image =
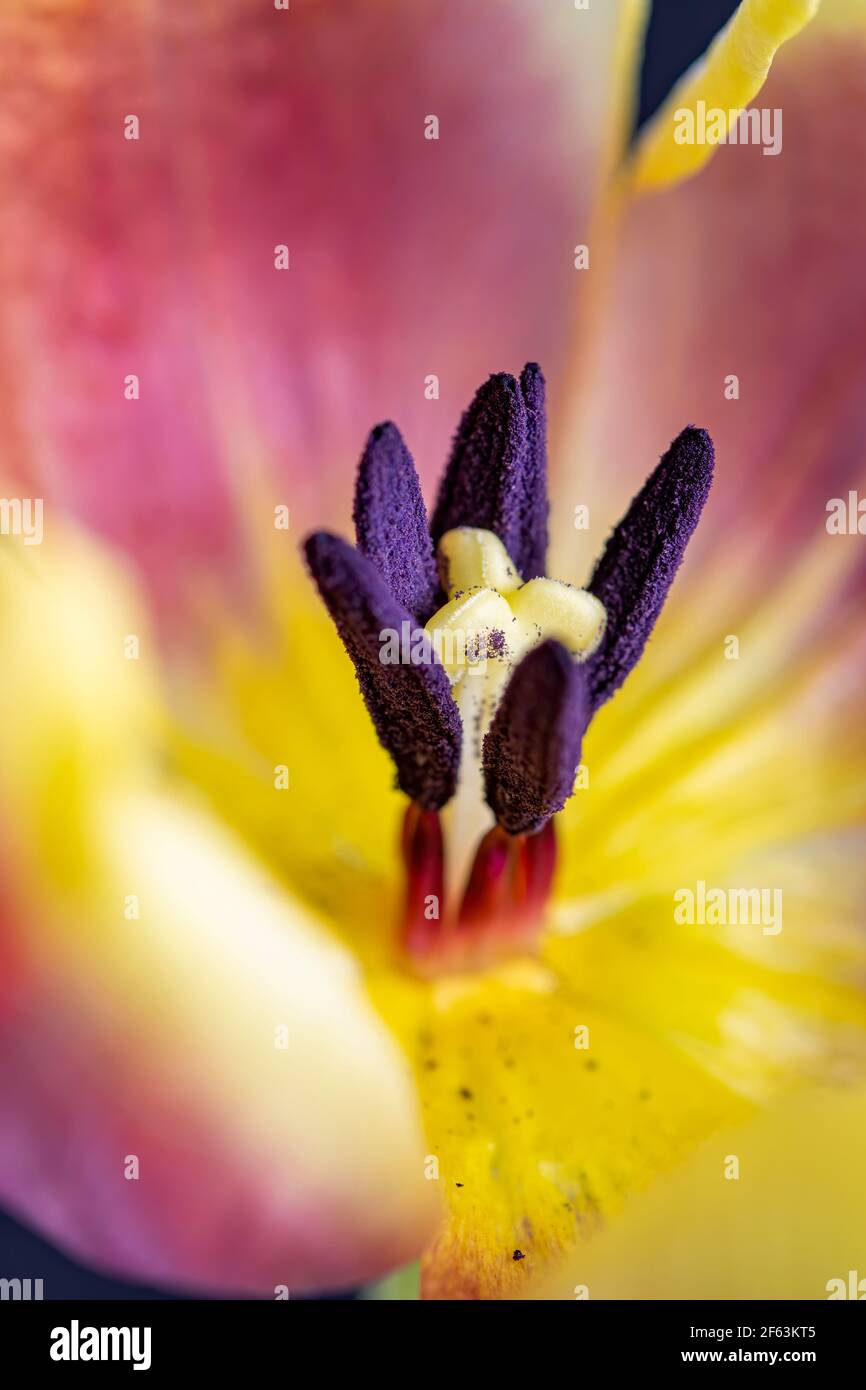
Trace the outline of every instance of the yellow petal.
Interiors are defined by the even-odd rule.
[[[821,0],[742,0],[738,10],[710,47],[706,55],[677,83],[670,95],[643,132],[635,157],[634,186],[637,191],[667,186],[692,176],[711,158],[717,142],[676,143],[677,113],[686,110],[696,114],[701,101],[706,111],[725,112],[724,130],[731,128],[730,112],[741,112],[760,92],[778,49],[807,25],[817,12]]]
[[[634,1027],[615,1004],[613,983],[596,975],[567,983],[545,964],[526,960],[481,976],[441,981],[429,991],[413,991],[393,980],[377,982],[373,996],[415,1060],[435,1184],[448,1208],[447,1226],[422,1263],[422,1291],[425,1298],[495,1298],[522,1295],[538,1271],[619,1211],[625,1194],[674,1164],[716,1123],[745,1114],[748,1103],[706,1072],[699,1061],[642,1026]],[[590,1048],[579,1047],[578,1028],[587,1030]]]
[[[860,1088],[849,1091],[801,1094],[760,1114],[749,1124],[721,1132],[703,1144],[690,1160],[652,1191],[631,1201],[619,1222],[598,1236],[554,1275],[541,1280],[533,1295],[546,1298],[774,1300],[864,1298],[866,1284],[860,1289],[866,1226],[862,1181],[866,1165],[866,1092]],[[694,1347],[720,1344],[692,1342]]]
[[[395,1043],[370,1006],[354,961],[307,920],[224,832],[194,809],[160,795],[123,794],[102,807],[102,865],[90,875],[87,894],[64,902],[30,894],[26,939],[18,940],[18,982],[12,1011],[0,1021],[3,1054],[15,1058],[15,1077],[0,1080],[0,1116],[17,1139],[0,1181],[2,1196],[79,1257],[136,1278],[194,1289],[257,1292],[351,1286],[416,1257],[435,1228],[437,1192],[424,1178],[424,1151],[412,1079]],[[128,1156],[136,1159],[138,1178],[123,1178]]]
[[[108,788],[132,777],[143,778],[158,737],[159,718],[154,679],[154,645],[147,620],[130,579],[122,567],[74,532],[51,529],[39,548],[0,551],[0,644],[3,678],[0,682],[0,800],[15,808],[11,822],[29,852],[57,882],[71,882],[86,874],[85,825],[95,799]]]
[[[318,618],[305,619],[297,603],[269,678],[263,679],[262,656],[235,654],[235,699],[264,769],[281,720],[304,721],[305,739],[291,750],[304,800],[287,797],[278,830],[273,826],[272,791],[262,774],[254,811],[237,792],[256,780],[242,759],[218,769],[218,799],[229,814],[237,814],[310,900],[332,911],[372,968],[374,1001],[416,1064],[431,1157],[439,1164],[434,1185],[449,1207],[445,1232],[424,1264],[426,1296],[492,1296],[525,1291],[538,1265],[583,1241],[599,1222],[621,1212],[627,1195],[673,1170],[706,1135],[764,1105],[777,1090],[823,1076],[852,1077],[864,1068],[864,1004],[851,982],[864,970],[862,938],[856,932],[859,897],[846,850],[812,864],[790,834],[804,824],[820,828],[829,805],[851,817],[857,770],[790,758],[792,722],[773,723],[764,700],[743,729],[726,712],[731,686],[721,684],[718,736],[693,741],[694,719],[675,706],[685,744],[679,751],[667,724],[638,740],[645,677],[636,674],[636,701],[613,702],[587,744],[592,786],[561,819],[559,938],[548,941],[544,961],[510,966],[484,978],[417,986],[391,974],[391,945],[398,904],[395,853],[399,799],[387,790],[389,771],[359,708],[349,664]],[[783,884],[786,921],[781,935],[744,938],[741,930],[675,927],[671,891],[697,874],[737,884]],[[333,798],[334,780],[364,786],[364,798]],[[746,764],[762,774],[744,782],[737,737],[744,737]],[[745,850],[769,844],[758,864],[741,866]],[[802,726],[815,695],[802,691],[803,711],[788,714]],[[575,1049],[576,1027],[588,1027],[590,1050]],[[301,649],[316,656],[299,669],[291,654]],[[647,712],[674,701],[670,689]],[[692,700],[706,718],[706,697]]]
[[[422,1142],[415,1093],[405,1060],[368,1000],[356,961],[317,926],[231,835],[185,797],[165,768],[168,748],[153,738],[157,662],[130,584],[109,558],[55,533],[36,557],[4,560],[0,575],[0,817],[4,871],[3,994],[0,1029],[0,1123],[10,1142],[0,1181],[0,1196],[79,1257],[139,1279],[210,1290],[267,1292],[353,1285],[416,1256],[436,1225],[436,1192],[424,1179]],[[124,634],[142,638],[137,660],[124,656]],[[281,803],[271,781],[272,812]]]
[[[394,789],[393,766],[380,744],[359,694],[352,665],[322,605],[316,603],[298,563],[289,559],[269,625],[263,630],[227,623],[215,639],[214,665],[203,673],[174,729],[173,751],[186,778],[201,788],[220,817],[233,826],[299,897],[329,922],[372,967],[391,959],[400,893],[398,848],[405,798]],[[273,779],[277,765],[288,769],[289,788],[276,793]],[[346,788],[363,788],[363,795],[342,794]]]
[[[548,939],[540,961],[517,961],[481,978],[441,980],[429,994],[384,979],[376,982],[373,996],[415,1060],[429,1142],[448,1209],[448,1225],[423,1264],[426,1297],[497,1297],[522,1295],[539,1269],[621,1215],[626,1199],[672,1171],[715,1129],[739,1122],[788,1090],[822,1081],[853,1084],[866,1073],[866,1004],[857,983],[864,970],[864,945],[855,928],[856,901],[848,904],[852,930],[845,934],[834,902],[813,899],[813,874],[798,884],[777,860],[758,863],[737,884],[782,882],[785,893],[784,930],[772,936],[754,928],[677,925],[672,894],[687,859],[691,875],[707,860],[687,842],[679,859],[665,840],[657,855],[656,888],[647,890],[648,872],[640,866],[629,898],[630,856],[617,847],[617,838],[632,839],[622,802],[606,833],[576,816],[573,844],[564,846],[566,876],[583,891],[584,919],[561,923],[574,934]],[[827,859],[816,869],[819,885],[833,881],[833,864]],[[631,854],[652,857],[650,848],[640,844]],[[578,793],[587,807],[596,793]],[[597,894],[581,887],[601,881]]]
[[[607,921],[576,944],[569,963],[553,949],[544,963],[517,964],[482,980],[443,982],[416,1016],[406,1043],[414,1046],[430,1146],[448,1209],[447,1227],[423,1263],[426,1297],[519,1297],[534,1274],[559,1252],[581,1246],[599,1226],[615,1223],[629,1194],[649,1188],[716,1128],[740,1121],[775,1092],[821,1074],[835,1050],[838,1076],[864,1074],[863,1004],[830,987],[794,985],[711,944],[692,949],[684,939],[668,952],[640,937],[644,916],[637,914],[619,928]],[[401,1008],[376,991],[385,1016],[398,1027]]]

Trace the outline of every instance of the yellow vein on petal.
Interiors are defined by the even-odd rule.
[[[841,629],[807,652],[790,674],[781,696],[768,690],[740,719],[720,718],[711,730],[668,750],[660,761],[611,786],[603,776],[573,815],[563,817],[563,832],[575,838],[574,856],[564,855],[565,865],[574,860],[573,872],[560,885],[561,900],[552,926],[565,935],[619,915],[637,901],[670,894],[672,882],[694,875],[693,864],[701,863],[701,877],[728,872],[758,850],[762,854],[833,829],[856,828],[866,812],[866,796],[852,739],[856,739],[840,708],[827,736],[813,738],[798,756],[805,731],[820,729],[809,710],[817,701],[826,713],[827,679],[840,684],[832,668],[845,658],[851,636]],[[614,874],[621,891],[611,900],[597,865]],[[586,843],[596,846],[592,857],[580,851]]]
[[[644,774],[668,759],[672,751],[694,738],[709,736],[720,720],[729,728],[732,717],[753,707],[761,693],[769,688],[777,700],[779,696],[778,681],[783,673],[790,674],[788,663],[801,636],[817,639],[806,650],[815,651],[823,614],[832,614],[834,599],[859,561],[854,548],[830,556],[827,536],[817,539],[774,593],[765,595],[759,611],[750,620],[737,628],[744,655],[730,668],[738,679],[722,686],[718,671],[724,658],[719,637],[707,645],[703,657],[677,679],[641,699],[639,717],[627,735],[622,729],[611,729],[618,738],[604,762],[605,786],[614,787],[640,770]],[[599,735],[608,725],[599,721]]]

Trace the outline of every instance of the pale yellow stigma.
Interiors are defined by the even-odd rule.
[[[480,528],[462,527],[447,531],[438,544],[439,569],[443,585],[451,598],[462,591],[478,587],[492,589],[503,595],[512,593],[521,586],[520,576],[505,547],[494,533]]]
[[[513,661],[506,639],[506,632],[514,643],[517,639],[514,615],[507,599],[493,588],[471,587],[460,592],[436,612],[426,625],[438,657],[447,671],[453,685],[468,671],[480,675],[488,659]]]
[[[439,568],[450,599],[427,623],[427,630],[454,685],[468,672],[479,673],[492,661],[509,671],[529,650],[550,638],[560,641],[577,660],[585,660],[597,647],[603,634],[606,617],[603,605],[589,592],[549,578],[536,578],[522,584],[517,568],[500,539],[493,532],[464,526],[447,532],[438,543]]]

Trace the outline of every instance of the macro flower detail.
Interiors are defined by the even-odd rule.
[[[487,961],[495,938],[510,951],[525,949],[540,928],[555,865],[553,818],[572,794],[584,734],[594,712],[615,693],[640,658],[708,496],[715,459],[707,432],[688,426],[674,441],[608,540],[585,591],[545,576],[548,520],[545,385],[539,366],[529,362],[518,379],[501,372],[482,385],[460,422],[428,530],[421,488],[409,451],[392,422],[374,427],[360,461],[354,506],[357,549],[329,532],[314,533],[304,547],[310,570],[355,668],[361,692],[381,742],[395,761],[398,785],[411,799],[403,835],[407,881],[404,940],[415,960],[450,968]],[[455,797],[462,805],[441,830],[437,815]],[[438,927],[422,928],[418,917],[432,905]],[[496,824],[484,830],[481,789]],[[384,645],[398,634],[404,639],[393,654]],[[467,878],[464,870],[482,829]]]
[[[72,1260],[139,1285],[231,1297],[369,1289],[397,1274],[402,1298],[612,1297],[823,1297],[826,1280],[862,1262],[866,1049],[862,537],[827,529],[827,502],[864,496],[866,40],[863,0],[749,0],[633,135],[647,3],[623,0],[581,8],[532,0],[273,5],[256,0],[192,0],[182,7],[28,0],[3,16],[0,171],[7,196],[2,262],[0,661],[0,1204]],[[782,158],[740,142],[680,144],[680,110],[785,114]],[[28,498],[45,506],[42,544],[9,526]],[[364,438],[350,540],[351,464]],[[721,1158],[739,1153],[744,1181],[726,1181]],[[441,139],[426,140],[425,111],[438,113]],[[754,916],[703,909],[757,902]]]

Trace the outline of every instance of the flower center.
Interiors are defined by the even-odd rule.
[[[402,942],[415,968],[428,972],[478,965],[537,936],[555,864],[553,819],[572,793],[585,733],[596,712],[615,694],[640,659],[709,494],[715,461],[707,432],[688,425],[671,444],[609,538],[584,590],[543,577],[549,540],[544,379],[537,364],[527,363],[519,378],[498,372],[480,387],[460,423],[429,521],[413,460],[396,426],[388,421],[372,429],[358,468],[354,513],[357,546],[329,532],[316,532],[304,542],[308,566],[353,664],[377,736],[394,761],[399,789],[410,798],[403,843],[407,888]],[[449,598],[434,613],[444,588]]]
[[[441,815],[409,809],[404,844],[409,882],[406,940],[414,959],[438,968],[467,968],[508,951],[525,949],[535,936],[554,869],[555,843],[551,824],[536,836],[510,836],[497,826],[485,801],[482,768],[482,744],[514,668],[529,651],[550,638],[556,639],[580,662],[597,650],[607,618],[602,603],[587,591],[546,577],[523,582],[502,541],[492,531],[464,526],[447,532],[438,543],[437,556],[442,584],[450,598],[425,624],[435,651],[449,677],[464,731],[458,790]]]

